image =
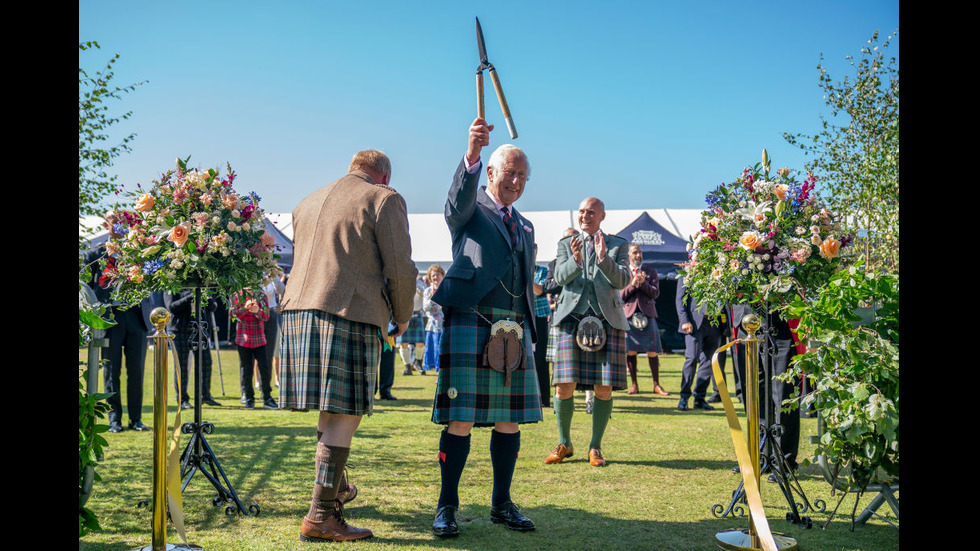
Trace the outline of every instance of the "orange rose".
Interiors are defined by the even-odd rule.
[[[190,222],[184,222],[173,227],[167,239],[171,241],[178,247],[183,247],[189,237],[190,231]]]
[[[753,251],[757,248],[762,245],[763,238],[761,234],[755,231],[748,231],[743,233],[739,240],[739,245],[749,251]]]
[[[841,243],[832,236],[830,236],[819,245],[819,249],[821,256],[828,259],[832,259],[838,257],[840,252]]]
[[[137,199],[135,209],[140,212],[149,212],[154,206],[155,202],[151,194],[147,193],[141,196]]]

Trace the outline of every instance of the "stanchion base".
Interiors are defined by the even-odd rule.
[[[167,543],[169,544],[165,544],[165,551],[199,551],[203,550],[203,547],[192,545],[173,544]],[[153,544],[150,545],[133,551],[154,551]]]
[[[751,540],[747,530],[728,530],[716,534],[716,538],[719,548],[732,551],[761,551],[761,548],[751,546]],[[773,533],[773,539],[776,544],[778,550],[796,550],[798,545],[795,539],[778,533]]]

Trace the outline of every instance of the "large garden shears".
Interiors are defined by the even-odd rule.
[[[478,117],[485,119],[483,71],[488,69],[499,102],[501,107],[510,136],[513,140],[517,138],[517,132],[495,68],[488,60],[482,29],[478,17],[476,19],[476,31],[478,48],[481,62],[477,69],[476,75],[477,83],[478,109]]]

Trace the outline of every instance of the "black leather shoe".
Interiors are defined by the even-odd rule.
[[[279,409],[279,407],[277,403],[273,398],[269,397],[264,400],[263,403],[264,408],[269,409]]]
[[[246,409],[250,410],[254,409],[254,399],[247,399],[245,403],[244,409]]]
[[[707,403],[708,402],[695,402],[693,406],[695,410],[696,409],[701,409],[706,411],[710,411],[715,409],[715,408]]]
[[[211,406],[220,406],[221,404],[217,402],[214,398],[210,396],[202,400],[202,403]]]
[[[433,532],[436,536],[445,538],[458,536],[459,531],[455,515],[457,509],[455,506],[447,505],[437,509],[435,519],[432,525]]]
[[[721,396],[718,394],[714,394],[706,400],[709,403],[718,403],[722,402]]]
[[[494,523],[504,523],[508,529],[519,531],[531,531],[535,529],[534,523],[529,519],[522,515],[516,505],[513,502],[509,501],[498,507],[491,506],[491,521]]]
[[[688,411],[689,407],[687,401],[683,399],[679,401],[677,408],[680,411]]]
[[[150,429],[148,427],[140,421],[139,420],[129,423],[129,428],[136,431],[146,431]]]
[[[380,396],[380,399],[385,400],[396,400],[398,399],[389,393]]]
[[[121,432],[124,430],[120,422],[111,422],[108,431],[112,433],[116,433]]]
[[[187,401],[183,401],[182,403],[181,401],[180,408],[183,409],[191,409],[194,407]]]

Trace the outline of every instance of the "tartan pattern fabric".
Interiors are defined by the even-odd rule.
[[[283,312],[280,336],[280,409],[305,411],[310,409],[352,415],[370,415],[373,411],[375,387],[382,346],[378,328],[369,324],[351,321],[320,310],[297,310]]]
[[[576,390],[592,390],[594,385],[612,386],[613,391],[627,388],[626,345],[626,332],[612,328],[604,318],[602,322],[606,333],[606,342],[602,349],[596,352],[588,352],[580,349],[575,340],[575,334],[578,322],[574,320],[566,320],[559,324],[556,342],[555,360],[552,375],[552,384],[576,382]]]
[[[544,293],[539,296],[535,295],[534,301],[536,317],[548,317],[551,312],[548,301],[547,294]],[[535,283],[536,283],[542,286],[547,278],[548,271],[547,267],[537,266],[533,278]]]
[[[519,235],[517,229],[517,220],[511,213],[510,208],[505,207],[501,209],[503,215],[502,219],[510,234],[512,246],[517,246],[519,241]]]
[[[246,291],[239,291],[232,298],[231,312],[237,321],[236,330],[235,344],[247,348],[255,348],[266,344],[264,325],[270,315],[266,295],[261,292],[246,293]],[[259,313],[252,313],[245,308],[245,302],[250,298],[255,299],[259,304]]]
[[[663,351],[658,327],[655,318],[648,318],[648,323],[645,329],[641,330],[637,329],[631,325],[630,330],[626,335],[627,351],[642,353],[651,352],[662,353]]]
[[[397,344],[417,344],[424,343],[425,340],[424,327],[421,310],[412,316],[409,321],[409,325],[405,333],[395,338]]]
[[[528,423],[541,421],[543,417],[536,371],[530,344],[530,330],[520,315],[508,310],[476,306],[477,311],[491,323],[504,319],[514,320],[523,325],[526,363],[525,368],[512,371],[510,386],[504,386],[504,374],[483,365],[482,355],[489,337],[490,324],[471,309],[446,309],[446,321],[441,343],[440,361],[432,417],[434,423],[445,424],[451,421],[473,422],[478,427],[491,426],[496,422]],[[455,389],[455,398],[449,398],[449,388]]]
[[[556,346],[559,331],[557,327],[551,324],[551,317],[549,317],[549,323],[548,340],[546,354],[546,362],[552,363],[556,361]]]

